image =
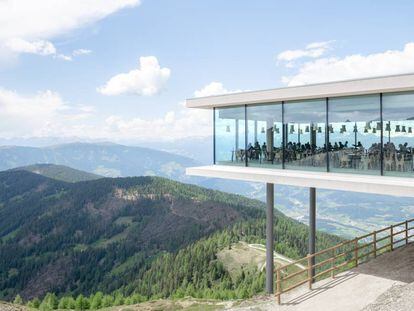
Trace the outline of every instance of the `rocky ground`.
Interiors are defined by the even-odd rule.
[[[28,309],[27,308],[22,306],[14,305],[8,303],[2,302],[0,302],[0,311],[28,311]]]
[[[379,296],[377,300],[373,303],[364,308],[363,311],[412,311],[414,308],[414,283],[406,285],[397,285],[392,287],[391,289]]]

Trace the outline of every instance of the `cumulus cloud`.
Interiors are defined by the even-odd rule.
[[[48,55],[55,54],[56,50],[50,40],[58,36],[79,28],[93,23],[104,18],[109,15],[122,9],[136,6],[140,4],[140,0],[62,0],[58,1],[50,0],[39,0],[35,1],[19,0],[11,1],[0,1],[0,55],[16,55],[20,53],[28,53],[40,55]]]
[[[91,116],[93,109],[89,106],[69,106],[58,93],[50,90],[40,91],[34,94],[21,94],[16,91],[0,88],[0,117],[3,121],[0,124],[0,137],[37,137],[67,135],[70,133],[74,133],[74,129],[78,126],[77,121],[82,120]]]
[[[0,117],[3,121],[0,125],[0,137],[6,138],[15,137],[78,137],[87,139],[124,140],[138,140],[142,141],[155,139],[169,141],[191,137],[206,137],[212,135],[212,111],[203,109],[192,109],[184,108],[182,103],[177,103],[176,109],[165,112],[162,116],[150,118],[136,117],[130,117],[123,115],[110,115],[106,117],[96,117],[95,107],[90,105],[79,105],[75,106],[68,103],[56,92],[48,90],[38,92],[34,94],[22,94],[12,90],[0,88]],[[201,96],[222,94],[234,92],[225,88],[221,82],[209,84],[193,93]]]
[[[132,70],[127,73],[118,74],[113,77],[103,86],[97,88],[97,91],[104,95],[112,96],[110,95],[132,94],[146,96],[151,96],[159,93],[164,87],[170,76],[171,72],[169,68],[161,68],[156,57],[155,56],[139,57],[139,68]]]
[[[226,89],[222,83],[213,81],[205,86],[201,89],[194,92],[194,96],[197,97],[202,97],[218,95],[233,93],[242,92],[242,90],[230,90]]]
[[[277,55],[277,61],[283,61],[288,62],[288,67],[291,66],[291,62],[298,59],[307,57],[308,58],[316,58],[320,57],[325,54],[329,50],[330,50],[334,41],[325,41],[321,42],[316,42],[308,44],[304,49],[287,50],[282,52]]]
[[[38,40],[30,42],[22,39],[14,38],[6,41],[5,45],[11,52],[20,53],[27,53],[41,55],[50,55],[56,53],[56,48],[51,42],[43,40]]]
[[[56,54],[55,57],[56,58],[66,61],[72,61],[72,57],[68,55],[60,54]]]
[[[87,55],[92,53],[92,51],[88,49],[77,49],[73,51],[72,54],[74,56]]]
[[[290,76],[286,76],[282,78],[282,82],[290,86],[324,82],[359,78],[377,76],[414,72],[414,43],[411,42],[406,44],[402,50],[390,50],[382,52],[365,55],[357,54],[346,56],[342,58],[337,57],[323,58],[317,59],[313,61],[307,62],[298,68],[297,72]]]
[[[109,117],[105,120],[106,126],[104,130],[108,135],[114,139],[118,138],[143,140],[153,140],[155,136],[157,140],[165,140],[165,141],[185,138],[188,137],[204,137],[212,134],[211,126],[212,116],[211,110],[198,110],[182,109],[177,112],[171,111],[165,113],[162,117],[146,119],[137,117],[128,119],[123,117],[114,115]]]

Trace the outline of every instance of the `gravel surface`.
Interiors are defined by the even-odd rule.
[[[0,302],[0,311],[27,311],[28,309],[22,306],[18,306],[9,304],[8,303]]]
[[[411,283],[407,285],[398,285],[394,286],[390,289],[378,297],[378,299],[373,303],[364,308],[362,311],[412,311],[414,308],[414,283]]]

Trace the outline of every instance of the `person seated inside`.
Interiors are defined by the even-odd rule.
[[[400,152],[405,154],[408,150],[407,145],[408,147],[408,143],[407,142],[405,143],[403,144],[405,145],[401,144],[399,145],[400,151]]]
[[[345,146],[344,145],[342,142],[339,142],[339,148],[340,150],[344,149]]]
[[[330,142],[328,142],[328,151],[332,151],[333,149],[332,143]]]
[[[334,149],[336,151],[340,149],[340,147],[336,141],[334,144],[333,150]]]
[[[364,148],[361,142],[359,140],[356,146],[356,147],[358,150],[359,151],[364,151]]]
[[[348,141],[346,141],[344,145],[344,148],[348,148]]]
[[[251,143],[248,143],[247,150],[247,154],[249,159],[252,159],[253,153],[254,148],[253,147]]]
[[[259,143],[257,140],[254,147],[257,155],[256,154],[257,158],[259,156],[261,152],[261,148]]]
[[[267,146],[265,142],[264,142],[261,148],[262,152],[262,153],[264,156],[265,160],[267,160]]]

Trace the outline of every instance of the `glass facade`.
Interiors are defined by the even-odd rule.
[[[329,137],[330,171],[337,172],[344,172],[357,173],[362,170],[366,174],[380,174],[381,170],[381,127],[380,104],[380,95],[368,96],[359,96],[329,99]]]
[[[245,165],[246,161],[245,154],[246,147],[245,134],[245,106],[239,106],[241,107],[222,108],[214,110],[214,141],[215,151],[214,158],[216,164],[233,165]]]
[[[285,168],[290,169],[313,170],[326,170],[326,148],[325,144],[326,110],[326,100],[310,100],[312,101],[293,102],[289,102],[284,105],[284,119],[286,136],[285,147]]]
[[[247,161],[249,166],[259,166],[282,167],[283,159],[283,141],[282,118],[282,103],[275,103],[273,104],[247,106],[246,110],[247,126],[247,148],[246,146]]]
[[[400,94],[389,94],[383,95],[382,101],[383,105],[383,122],[384,126],[383,139],[383,147],[384,157],[383,159],[384,175],[414,177],[413,161],[414,141],[414,94],[410,93],[402,93]]]
[[[402,92],[359,96],[341,97],[251,105],[227,108],[215,108],[214,113],[214,140],[215,164],[234,165],[335,172],[395,176],[414,177],[414,92]]]

